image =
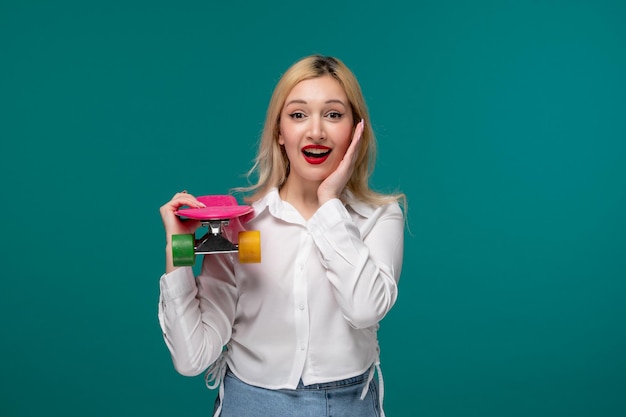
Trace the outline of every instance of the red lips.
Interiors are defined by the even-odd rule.
[[[311,164],[320,164],[324,162],[329,156],[332,150],[331,148],[321,145],[308,145],[302,148],[302,152],[305,160]]]

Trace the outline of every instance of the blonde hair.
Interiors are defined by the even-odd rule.
[[[375,205],[380,205],[401,200],[406,204],[404,194],[382,194],[369,189],[369,179],[373,171],[376,154],[376,140],[370,121],[367,107],[357,79],[347,66],[337,58],[319,55],[311,55],[296,62],[283,74],[275,88],[270,100],[257,154],[254,165],[248,173],[248,177],[257,174],[257,180],[255,185],[234,189],[238,192],[251,193],[244,201],[251,202],[258,200],[274,187],[280,188],[285,181],[289,172],[289,163],[284,149],[278,142],[281,111],[288,95],[295,86],[301,81],[328,75],[332,76],[344,89],[352,110],[354,128],[362,118],[365,124],[360,146],[353,172],[346,186],[356,200]]]

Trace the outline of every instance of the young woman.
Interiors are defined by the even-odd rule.
[[[207,385],[221,386],[214,413],[223,417],[340,416],[382,416],[383,391],[377,335],[378,324],[395,303],[403,256],[404,217],[398,201],[404,201],[404,195],[382,195],[370,189],[368,182],[375,156],[375,140],[362,92],[353,73],[337,58],[313,55],[296,62],[279,80],[270,102],[256,162],[251,171],[258,179],[252,187],[238,190],[247,192],[247,200],[254,208],[254,217],[242,227],[261,231],[262,263],[241,265],[234,254],[205,256],[198,276],[188,267],[174,268],[170,247],[172,234],[193,233],[199,225],[195,222],[181,222],[174,213],[180,206],[201,207],[201,203],[188,192],[178,193],[160,209],[167,237],[166,270],[160,281],[159,321],[176,370],[184,375],[195,376],[207,370]],[[226,233],[236,236],[236,225]]]

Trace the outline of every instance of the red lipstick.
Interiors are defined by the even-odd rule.
[[[329,156],[332,150],[332,149],[326,146],[320,145],[308,145],[302,148],[302,152],[305,160],[311,164],[320,164],[324,162]]]

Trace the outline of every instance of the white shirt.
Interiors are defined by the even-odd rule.
[[[159,321],[176,370],[183,375],[198,375],[219,358],[227,345],[226,363],[236,376],[249,384],[270,389],[295,389],[301,378],[305,385],[345,379],[364,373],[378,361],[377,331],[379,322],[395,303],[403,256],[404,221],[402,212],[396,203],[377,207],[350,200],[345,206],[338,198],[327,202],[307,221],[273,189],[262,199],[254,203],[255,216],[244,225],[247,230],[260,230],[262,261],[257,264],[239,264],[237,254],[205,255],[200,274],[195,278],[190,267],[180,268],[160,278]],[[231,222],[226,234],[235,239],[241,225]]]

